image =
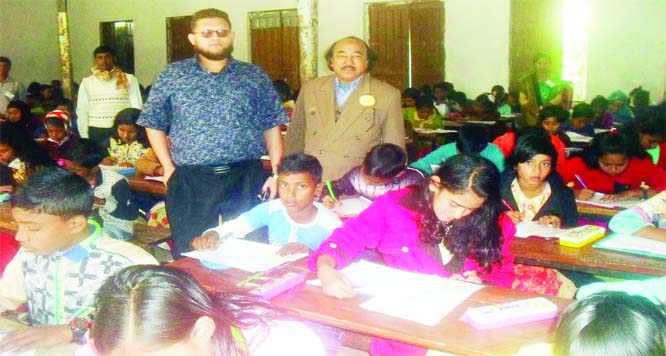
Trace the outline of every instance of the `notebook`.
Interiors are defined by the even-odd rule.
[[[597,243],[593,247],[599,248],[623,252],[666,259],[666,242],[663,242],[637,236],[620,234],[612,234]]]
[[[609,201],[601,200],[604,194],[596,192],[592,198],[588,200],[576,200],[576,203],[586,204],[589,205],[601,207],[614,209],[621,208],[629,208],[637,205],[641,203],[642,201],[638,199],[623,200],[615,201]]]

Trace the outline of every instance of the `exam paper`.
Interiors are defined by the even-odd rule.
[[[349,197],[339,198],[339,201],[343,204],[330,210],[334,212],[339,216],[347,217],[356,216],[360,214],[364,210],[370,206],[372,202],[368,199],[364,197],[359,196],[355,197]]]
[[[457,130],[445,129],[432,129],[418,128],[414,128],[414,131],[418,133],[427,134],[440,134],[451,133],[455,133],[459,132]]]
[[[272,245],[241,239],[229,238],[220,244],[218,248],[213,250],[194,251],[182,254],[183,255],[201,260],[235,268],[250,272],[258,272],[265,271],[285,263],[297,260],[308,255],[304,253],[288,255],[278,255],[276,252],[283,246]]]
[[[531,236],[552,237],[556,237],[568,230],[550,227],[546,225],[541,225],[534,221],[530,221],[524,220],[517,224],[516,225],[516,230],[515,237],[521,237],[523,238]]]
[[[629,208],[637,205],[641,203],[641,200],[637,199],[624,200],[610,201],[605,201],[600,199],[605,195],[596,191],[593,197],[589,200],[576,200],[577,203],[581,203],[596,206],[610,208]]]
[[[483,288],[482,285],[447,279],[437,276],[405,271],[366,261],[358,261],[341,270],[359,293],[374,297],[359,306],[365,309],[430,326],[434,326],[452,310],[466,299],[473,293]],[[320,281],[316,280],[307,283],[321,286]]]
[[[566,131],[566,133],[569,137],[572,142],[584,143],[588,143],[592,141],[593,137],[586,136],[572,131]]]

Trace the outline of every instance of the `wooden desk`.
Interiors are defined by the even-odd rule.
[[[560,246],[556,239],[548,240],[536,237],[516,238],[512,244],[511,249],[514,254],[517,263],[555,268],[559,269],[584,272],[622,278],[640,279],[657,276],[666,276],[666,262],[662,259],[595,248],[591,244],[578,248]]]
[[[127,177],[131,191],[144,192],[164,196],[166,196],[167,192],[167,187],[163,183],[153,180],[148,180],[143,178],[145,176],[137,175]]]
[[[606,208],[577,202],[576,204],[578,213],[579,215],[579,219],[582,219],[607,222],[615,215],[622,211],[622,209],[614,208]]]
[[[296,312],[306,319],[343,329],[368,335],[387,338],[424,347],[462,355],[510,355],[518,351],[521,346],[546,341],[552,333],[556,324],[555,320],[537,322],[493,330],[479,331],[459,320],[467,308],[528,298],[536,295],[498,287],[488,286],[470,296],[465,302],[456,308],[435,327],[430,327],[363,309],[358,305],[368,298],[361,296],[350,299],[338,299],[322,295],[320,287],[302,285],[272,300],[278,305]],[[209,290],[224,291],[240,290],[234,283],[250,275],[249,273],[233,269],[216,271],[205,268],[196,259],[184,258],[168,265],[188,272]],[[307,270],[303,260],[285,267],[284,270],[302,272]],[[560,312],[573,300],[553,297],[546,297],[558,305]]]

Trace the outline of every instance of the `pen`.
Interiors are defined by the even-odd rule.
[[[513,212],[514,210],[506,200],[502,199],[502,203],[511,211]]]
[[[588,187],[582,179],[578,174],[574,174],[575,178],[576,178],[583,188],[588,189],[589,189]]]
[[[332,185],[330,181],[331,180],[326,180],[325,184],[331,197],[332,197],[334,201],[338,201],[333,190]]]

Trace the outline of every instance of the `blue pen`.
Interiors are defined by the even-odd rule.
[[[588,189],[589,189],[588,187],[582,179],[578,174],[573,175],[575,176],[575,177],[582,186],[583,188]]]

